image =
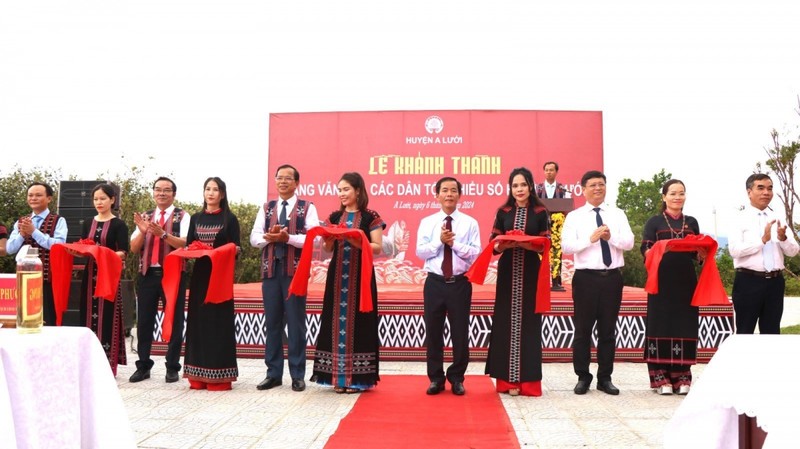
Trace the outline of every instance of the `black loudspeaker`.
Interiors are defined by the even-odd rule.
[[[93,180],[91,181],[60,181],[58,200],[58,214],[64,217],[66,221],[68,230],[67,237],[67,243],[72,243],[80,240],[82,227],[84,221],[97,214],[93,206],[92,191],[97,185],[107,182],[102,180]],[[111,184],[115,192],[116,202],[114,212],[118,216],[121,199],[119,186]]]
[[[60,211],[64,208],[86,208],[94,210],[92,196],[92,190],[98,185],[107,182],[102,180],[93,180],[91,181],[61,181],[59,187],[58,210]],[[120,206],[120,187],[114,184],[111,184],[114,190],[117,202],[114,210],[118,210]]]

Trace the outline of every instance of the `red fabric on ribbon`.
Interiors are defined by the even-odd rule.
[[[645,264],[648,275],[645,290],[651,294],[658,294],[658,268],[662,258],[667,251],[678,252],[693,252],[699,249],[705,249],[707,253],[704,265],[701,271],[691,304],[693,306],[726,305],[731,304],[724,289],[716,263],[715,257],[718,246],[717,242],[709,236],[701,234],[699,235],[689,235],[682,239],[661,240],[656,242],[646,255]]]
[[[550,269],[549,256],[551,243],[549,237],[539,236],[533,236],[513,233],[513,234],[498,235],[489,242],[475,261],[465,275],[471,282],[483,285],[493,253],[494,245],[497,242],[509,242],[530,243],[536,251],[541,250],[542,259],[537,277],[537,288],[535,313],[544,313],[550,311],[551,307],[550,288]]]
[[[235,243],[229,243],[217,248],[212,247],[195,240],[186,248],[170,252],[164,259],[162,285],[165,297],[165,304],[164,317],[162,325],[162,341],[168,342],[171,338],[172,326],[181,276],[185,259],[195,259],[207,256],[211,261],[212,268],[209,283],[204,302],[217,304],[233,299],[233,287],[236,251]]]
[[[68,250],[73,251],[83,256],[92,257],[97,265],[97,280],[94,287],[93,297],[98,297],[113,302],[116,297],[122,270],[122,260],[116,252],[107,247],[98,245],[92,239],[83,239],[75,243],[59,243],[52,246],[50,254],[50,264],[52,285],[56,316],[56,324],[60,326],[62,322],[63,313],[67,309],[74,257]]]
[[[369,312],[373,311],[372,304],[371,284],[373,264],[373,255],[369,239],[362,230],[336,226],[325,227],[321,226],[316,226],[307,231],[306,237],[301,256],[292,281],[289,287],[288,292],[297,296],[307,296],[310,273],[314,239],[318,236],[331,237],[342,240],[346,237],[361,239],[361,280],[359,312]]]

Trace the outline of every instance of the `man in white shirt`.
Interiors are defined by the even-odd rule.
[[[559,167],[557,163],[553,161],[548,161],[543,166],[545,178],[544,182],[536,185],[536,193],[539,198],[551,199],[556,198],[564,198],[568,197],[568,192],[564,185],[556,181],[556,177],[559,170]]]
[[[283,367],[283,321],[285,316],[288,331],[288,362],[293,391],[303,391],[305,387],[306,349],[306,297],[288,296],[288,289],[300,258],[307,230],[319,225],[319,219],[314,203],[297,198],[296,192],[300,176],[296,168],[290,165],[281,165],[276,172],[275,179],[278,197],[266,203],[259,210],[250,235],[250,245],[262,249],[262,291],[266,329],[265,361],[267,372],[265,379],[257,385],[257,390],[267,390],[282,385]]]
[[[575,331],[573,346],[573,364],[578,380],[573,393],[583,395],[588,391],[593,377],[589,370],[592,329],[597,322],[598,341],[597,348],[598,369],[597,374],[597,389],[616,396],[620,392],[611,381],[616,345],[615,336],[616,324],[622,299],[623,280],[621,270],[624,265],[623,252],[632,249],[634,242],[634,237],[626,216],[622,210],[605,203],[606,189],[606,176],[598,171],[589,171],[580,179],[587,204],[567,214],[562,233],[562,249],[565,254],[573,254],[575,270],[572,283]]]
[[[787,225],[776,218],[769,206],[773,196],[773,183],[767,174],[753,174],[746,180],[746,187],[750,203],[742,212],[729,238],[729,251],[732,257],[736,272],[732,294],[736,324],[736,332],[740,334],[752,334],[757,323],[761,334],[779,334],[784,302],[785,279],[782,274],[784,267],[784,256],[792,257],[800,251],[800,247],[794,238],[787,234]]]
[[[34,182],[27,187],[27,203],[31,208],[31,214],[20,217],[18,221],[14,223],[11,233],[6,243],[6,251],[8,255],[15,254],[26,244],[39,249],[39,256],[43,263],[43,320],[45,326],[56,326],[56,315],[50,275],[50,251],[53,245],[66,242],[68,231],[66,220],[57,214],[50,212],[49,205],[54,194],[53,188],[46,183]]]
[[[562,284],[562,264],[560,248],[560,230],[558,222],[563,223],[564,214],[561,212],[552,212],[550,215],[551,227],[551,242],[552,244],[550,253],[551,271],[551,291],[566,291]],[[556,177],[560,168],[556,161],[548,161],[543,165],[544,177],[544,182],[536,185],[535,189],[538,197],[543,199],[570,198],[570,194],[564,185],[557,182]],[[554,220],[559,217],[562,220]]]
[[[160,176],[153,184],[153,198],[157,207],[144,214],[134,213],[134,221],[136,228],[131,236],[130,251],[140,256],[137,296],[137,337],[138,335],[136,370],[128,380],[133,383],[148,379],[154,363],[150,357],[157,312],[159,302],[164,296],[162,285],[164,257],[172,251],[185,246],[191,215],[173,205],[177,191],[176,184],[169,178]],[[180,357],[183,342],[184,316],[187,277],[185,271],[180,278],[179,289],[172,329],[172,336],[168,346],[165,363],[166,367],[165,381],[170,383],[179,381]]]
[[[416,255],[424,261],[424,269],[429,272],[423,290],[424,304],[424,319],[426,328],[427,372],[430,382],[427,395],[436,395],[445,389],[445,379],[451,383],[452,394],[465,395],[464,377],[469,361],[469,323],[472,292],[472,285],[464,275],[481,251],[478,221],[456,209],[462,190],[462,184],[453,177],[444,177],[435,184],[436,198],[441,206],[441,211],[423,218],[418,229]],[[453,362],[445,372],[443,366],[443,355],[444,341],[443,336],[445,317],[449,320],[453,352]]]

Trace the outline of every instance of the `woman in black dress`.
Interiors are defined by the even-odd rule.
[[[658,294],[648,296],[644,358],[647,363],[651,387],[663,395],[688,393],[692,381],[691,366],[696,364],[698,329],[698,307],[692,306],[691,302],[697,283],[695,261],[705,258],[705,253],[665,252],[658,268]],[[695,218],[683,214],[683,206],[685,202],[685,186],[681,181],[673,179],[666,182],[662,189],[662,213],[649,219],[644,227],[641,250],[645,258],[650,248],[659,240],[677,239],[699,234],[699,227]]]
[[[542,315],[535,312],[540,256],[529,243],[504,242],[495,244],[495,252],[500,253],[494,310],[492,318],[492,326],[485,373],[496,379],[497,392],[507,392],[511,395],[541,396],[542,362]],[[549,226],[548,213],[541,201],[533,192],[535,187],[532,173],[526,168],[515,168],[509,176],[510,193],[506,203],[498,209],[490,238],[515,230],[533,236],[549,236]]]
[[[189,288],[190,289],[186,327],[186,349],[184,361],[184,375],[189,381],[191,389],[206,389],[215,391],[230,390],[233,382],[238,378],[236,352],[234,299],[220,303],[205,303],[212,267],[209,257],[203,257],[195,260]],[[230,210],[227,197],[226,185],[218,176],[205,180],[203,210],[191,216],[187,240],[187,247],[195,240],[216,248],[231,242],[240,248],[240,229],[238,219]]]
[[[124,341],[123,303],[121,297],[121,288],[117,287],[117,295],[113,302],[92,296],[97,280],[97,267],[94,258],[88,258],[82,279],[81,288],[80,315],[81,323],[95,332],[105,352],[113,373],[116,375],[118,364],[126,365],[126,353]],[[124,262],[129,246],[128,229],[124,221],[112,214],[117,198],[113,187],[108,184],[99,184],[92,190],[93,205],[98,213],[90,220],[84,220],[81,233],[82,239],[92,239],[97,245],[106,247],[116,252]]]
[[[326,238],[324,242],[325,250],[334,252],[328,267],[319,334],[316,348],[312,380],[324,385],[332,385],[336,393],[357,393],[375,386],[379,380],[377,289],[374,272],[370,266],[372,306],[372,312],[359,312],[361,298],[361,250],[372,251],[374,256],[382,250],[382,232],[386,225],[377,212],[367,208],[369,200],[363,178],[357,173],[344,173],[338,184],[340,209],[329,215],[328,223],[363,230],[370,242],[370,248],[361,248],[361,239],[342,239]]]

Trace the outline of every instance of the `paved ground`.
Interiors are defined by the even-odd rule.
[[[231,392],[190,391],[185,380],[171,385],[164,382],[163,358],[158,358],[150,380],[132,384],[126,381],[134,369],[135,354],[129,354],[130,366],[120,366],[117,380],[139,448],[321,448],[357,399],[357,395],[336,395],[329,389],[310,384],[304,393],[292,392],[288,384],[266,392],[256,391],[255,386],[265,375],[263,360],[239,359],[240,378]],[[622,363],[616,364],[613,379],[622,392],[614,398],[593,388],[586,396],[575,396],[572,391],[576,380],[570,363],[544,364],[543,396],[539,398],[501,396],[522,447],[557,448],[589,447],[600,448],[662,448],[664,426],[682,401],[682,396],[659,396],[649,389],[645,364]],[[381,364],[381,374],[425,374],[424,362],[389,362]],[[800,324],[800,298],[787,298],[783,325]],[[469,374],[482,374],[483,363],[470,364]],[[692,370],[696,379],[701,377],[705,365],[698,365]],[[424,395],[428,381],[420,378],[420,396]],[[463,400],[469,400],[469,383],[467,393]]]

